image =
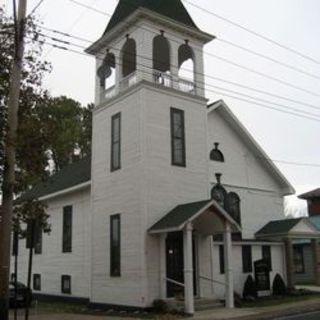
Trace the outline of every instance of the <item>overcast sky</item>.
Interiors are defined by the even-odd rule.
[[[279,99],[209,78],[205,79],[208,85],[206,95],[212,101],[223,98],[245,126],[272,159],[277,160],[276,164],[296,189],[300,193],[320,186],[320,149],[319,145],[320,129],[320,46],[319,42],[320,22],[320,0],[186,0],[184,3],[195,22],[202,30],[215,35],[218,39],[207,45],[205,51],[205,73],[209,75],[283,96],[309,104],[308,106]],[[53,65],[53,72],[45,79],[45,85],[53,95],[67,95],[85,104],[94,101],[94,58],[46,47],[44,55]],[[100,37],[108,22],[109,17],[82,7],[69,0],[44,0],[36,12],[45,26],[94,41]],[[318,121],[293,116],[289,114],[267,109],[217,93],[211,85],[217,86],[270,101],[269,105],[281,109],[273,103],[281,104],[307,112],[318,115]],[[252,30],[282,44],[314,58],[315,62],[283,49],[197,8],[189,3],[195,4]],[[77,0],[82,3],[112,15],[118,0]],[[303,90],[298,90],[223,62],[208,54],[215,55],[289,83]],[[241,46],[295,67],[310,75],[287,68],[229,45],[225,41]],[[38,4],[40,0],[28,0],[28,8],[29,12]],[[11,12],[10,5],[12,0],[0,0],[0,4],[8,5],[7,13]],[[70,40],[86,47],[88,43]],[[301,163],[306,165],[294,165],[283,162]],[[304,206],[304,202],[299,202],[297,206]]]

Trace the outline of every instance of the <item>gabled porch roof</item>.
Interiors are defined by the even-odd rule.
[[[296,219],[287,219],[272,221],[268,223],[258,231],[255,235],[258,238],[280,240],[287,238],[298,239],[315,239],[320,238],[320,232],[314,224],[307,218],[298,218]]]
[[[152,226],[149,230],[149,234],[156,234],[168,232],[181,231],[188,223],[192,222],[194,226],[194,229],[204,234],[215,234],[224,232],[224,221],[229,222],[232,231],[237,232],[241,231],[241,228],[237,222],[214,200],[211,199],[202,201],[178,205]]]

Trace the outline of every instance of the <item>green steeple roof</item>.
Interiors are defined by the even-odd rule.
[[[137,9],[140,7],[148,9],[157,13],[163,15],[188,26],[199,30],[186,9],[180,0],[119,0],[119,2],[112,17],[111,18],[107,27],[105,33],[109,31],[125,19]]]

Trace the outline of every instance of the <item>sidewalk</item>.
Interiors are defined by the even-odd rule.
[[[316,299],[305,300],[307,301],[294,302],[273,306],[268,307],[250,308],[239,308],[230,310],[222,308],[217,309],[212,311],[205,311],[197,312],[194,317],[195,320],[222,320],[226,319],[233,320],[239,319],[240,320],[252,320],[273,319],[280,316],[290,315],[297,314],[310,311],[320,310],[320,298],[314,298]]]
[[[193,318],[189,318],[187,319],[204,320],[226,320],[224,319],[233,320],[270,320],[280,316],[296,314],[311,311],[320,310],[320,298],[317,298],[309,300],[278,305],[276,306],[253,308],[241,308],[231,309],[219,308],[212,310],[197,312]],[[74,314],[42,314],[31,314],[29,320],[122,320],[129,319],[138,320],[138,318],[129,318],[121,317],[101,316]],[[18,316],[18,320],[24,320],[24,314],[23,310],[19,310]],[[174,319],[174,316],[163,316],[163,319]],[[13,320],[13,313],[11,313],[10,320]],[[157,316],[157,319],[161,319],[161,316]]]

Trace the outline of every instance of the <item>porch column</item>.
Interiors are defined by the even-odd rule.
[[[314,265],[315,285],[320,286],[320,244],[318,239],[313,239],[311,242],[311,246],[313,254],[314,264]]]
[[[184,282],[185,288],[184,286],[185,304],[185,311],[187,314],[194,315],[194,299],[193,276],[193,259],[192,254],[193,256],[192,247],[192,232],[193,228],[191,223],[188,223],[183,231],[183,235],[184,267]]]
[[[234,308],[234,287],[233,280],[232,259],[232,248],[231,227],[229,223],[230,222],[225,221],[224,240],[224,257],[225,271],[226,293],[226,308]]]
[[[160,235],[160,240],[159,238],[160,243],[159,247],[160,263],[160,297],[163,301],[164,300],[167,298],[166,278],[166,241],[167,233],[164,233]]]
[[[287,276],[287,285],[288,289],[293,289],[294,287],[294,267],[293,248],[292,241],[290,238],[286,238],[284,242],[285,242],[286,264]]]

